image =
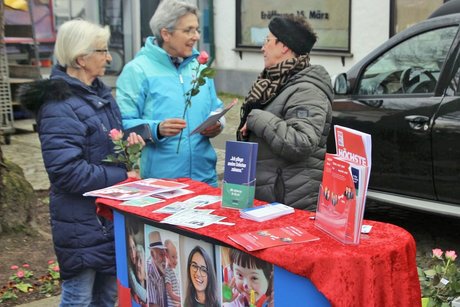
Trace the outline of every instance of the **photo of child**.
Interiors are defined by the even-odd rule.
[[[172,240],[166,239],[164,243],[166,250],[166,260],[165,279],[165,283],[167,295],[167,307],[180,307],[180,289],[178,280],[176,274],[174,270],[176,268],[178,261],[178,256],[177,249]]]
[[[273,265],[267,262],[263,261],[240,250],[228,248],[222,248],[221,252],[222,262],[223,292],[222,294],[224,307],[242,307],[249,306],[264,307],[273,305]]]

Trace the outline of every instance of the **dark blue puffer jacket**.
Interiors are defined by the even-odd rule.
[[[88,268],[109,274],[115,274],[115,256],[113,226],[112,222],[96,215],[95,198],[81,196],[85,192],[106,187],[127,179],[127,171],[121,167],[105,164],[100,161],[113,151],[113,144],[108,135],[110,130],[122,128],[120,111],[111,94],[111,90],[96,78],[91,87],[66,74],[60,66],[53,69],[50,80],[39,81],[22,90],[20,99],[38,110],[37,124],[45,166],[51,183],[50,200],[50,214],[54,246],[63,279],[67,279]]]

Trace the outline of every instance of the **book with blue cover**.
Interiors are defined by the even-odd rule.
[[[227,141],[226,146],[223,183],[222,200],[222,206],[225,207],[240,209],[252,207],[254,199],[255,191],[257,153],[258,151],[258,144],[251,142]]]

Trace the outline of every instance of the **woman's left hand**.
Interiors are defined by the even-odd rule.
[[[143,148],[145,146],[145,142],[142,137],[134,132],[131,132],[128,137],[127,139],[128,143],[128,147],[129,146],[136,144],[141,144]]]
[[[218,120],[215,124],[207,128],[201,132],[201,135],[211,138],[212,138],[220,134],[222,130],[222,126],[220,122]]]
[[[128,178],[139,179],[143,179],[140,176],[139,170],[132,170],[127,172],[127,176]]]

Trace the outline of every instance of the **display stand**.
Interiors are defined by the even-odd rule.
[[[241,209],[249,208],[253,207],[255,194],[256,182],[256,178],[253,181],[246,183],[239,184],[229,183],[224,180],[222,182],[222,193],[223,197],[222,202],[223,206],[228,207],[226,208]]]

